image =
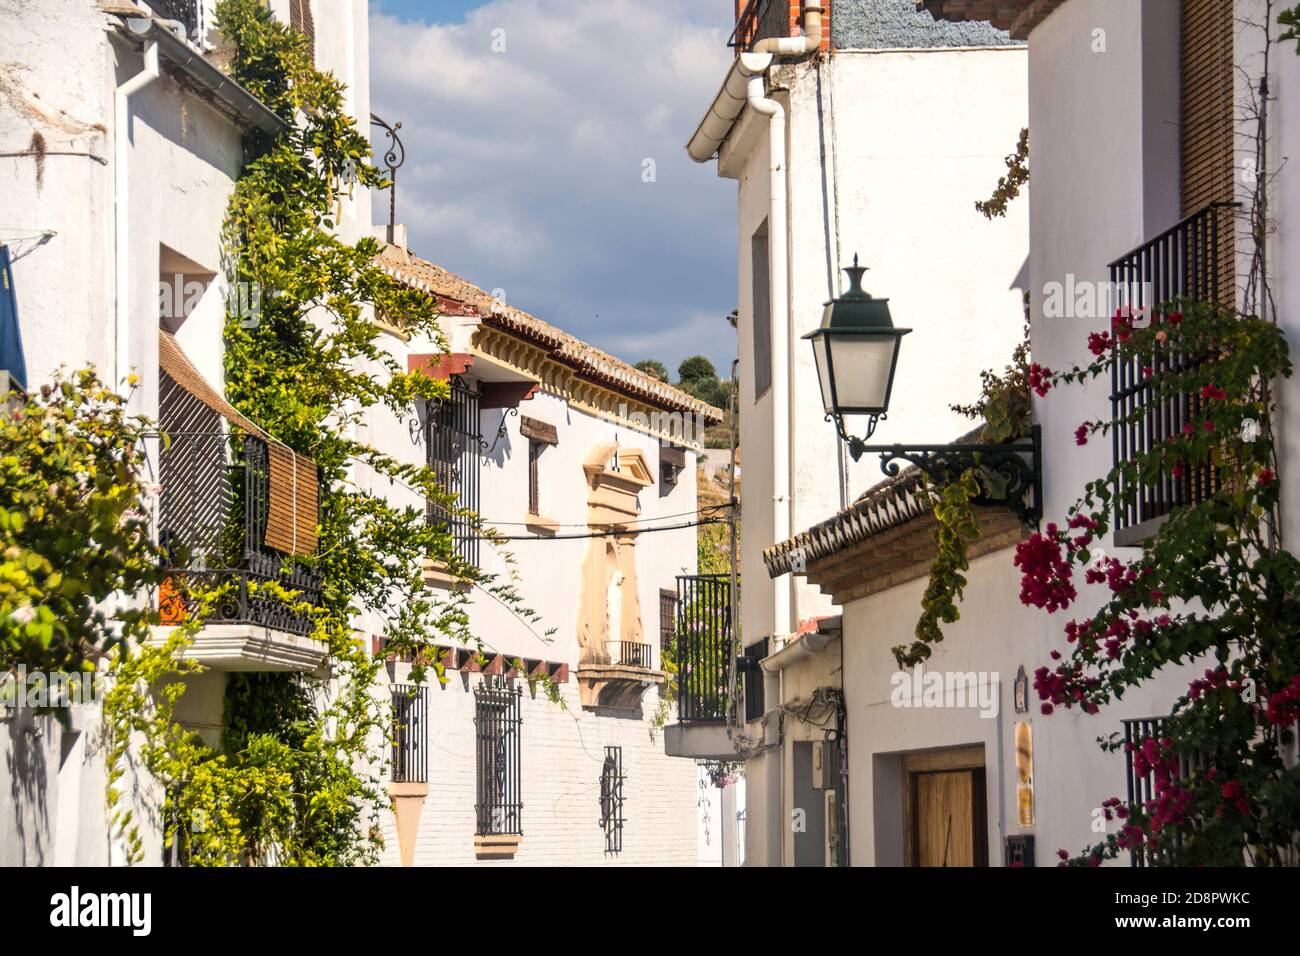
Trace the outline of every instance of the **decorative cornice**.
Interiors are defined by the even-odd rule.
[[[398,247],[388,245],[375,262],[378,267],[407,286],[430,295],[444,314],[478,317],[480,324],[473,334],[473,347],[496,360],[539,379],[546,390],[574,402],[585,410],[655,436],[675,439],[698,448],[702,441],[703,425],[722,422],[722,411],[630,365],[521,310],[511,307],[465,280]],[[689,441],[673,435],[672,425],[657,427],[639,424],[641,416],[655,422],[667,414],[691,419]],[[619,418],[620,404],[627,409],[628,417]]]

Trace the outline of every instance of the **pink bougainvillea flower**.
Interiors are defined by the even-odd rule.
[[[1076,445],[1082,446],[1087,444],[1091,423],[1085,422],[1076,429],[1075,436]]]
[[[1036,362],[1032,362],[1029,372],[1029,384],[1032,390],[1041,397],[1045,397],[1052,385],[1051,378],[1053,374],[1051,369]]]
[[[1114,344],[1112,340],[1109,332],[1094,332],[1089,334],[1087,343],[1090,351],[1094,356],[1100,356],[1111,349]]]
[[[1263,468],[1259,473],[1258,478],[1258,482],[1261,487],[1266,487],[1271,484],[1276,480],[1276,476],[1273,470],[1269,468]]]
[[[1226,394],[1223,389],[1213,384],[1210,384],[1203,387],[1200,392],[1201,398],[1207,400],[1218,401],[1222,401],[1226,400]]]

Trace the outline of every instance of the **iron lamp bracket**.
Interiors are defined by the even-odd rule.
[[[979,506],[1007,506],[1028,525],[1036,526],[1042,517],[1042,471],[1041,427],[1034,424],[1028,437],[1007,443],[962,443],[927,445],[870,445],[863,439],[845,435],[841,425],[840,432],[846,440],[852,457],[857,462],[865,452],[879,453],[882,473],[889,477],[896,477],[901,469],[900,462],[906,462],[919,468],[933,483],[949,482],[973,467],[980,471],[982,492],[974,501]],[[869,439],[877,421],[873,418],[867,435]]]

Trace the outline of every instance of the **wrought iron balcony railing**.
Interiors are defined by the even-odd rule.
[[[627,666],[645,668],[651,668],[653,664],[652,644],[621,641],[609,641],[607,645],[612,663]]]
[[[1148,321],[1152,309],[1179,298],[1232,305],[1235,269],[1231,253],[1233,220],[1236,204],[1214,203],[1181,221],[1170,229],[1111,263],[1109,267],[1114,309],[1134,312],[1135,322]],[[1162,352],[1136,358],[1125,364],[1115,364],[1112,377],[1112,418],[1117,421],[1145,408],[1145,412],[1114,428],[1112,435],[1114,461],[1117,466],[1159,446],[1165,440],[1180,433],[1187,422],[1198,414],[1198,395],[1159,395],[1162,377],[1183,372],[1196,363],[1198,357]],[[1175,507],[1199,501],[1214,493],[1217,477],[1210,463],[1186,469],[1182,478],[1166,476],[1154,485],[1136,488],[1133,501],[1117,505],[1117,543],[1138,544],[1146,534],[1140,526],[1164,517]]]
[[[1144,774],[1137,773],[1134,764],[1134,754],[1148,738],[1163,738],[1166,718],[1153,717],[1122,720],[1126,767],[1127,801],[1130,808],[1146,810],[1148,802],[1157,798],[1155,770],[1149,770]],[[1211,763],[1206,755],[1198,753],[1190,756],[1179,756],[1179,777],[1185,778],[1208,769]],[[1166,863],[1161,854],[1139,845],[1130,850],[1130,866],[1144,867]],[[1180,826],[1173,829],[1173,852],[1181,850],[1187,827]]]
[[[731,624],[730,578],[724,575],[678,576],[676,654],[679,716],[682,721],[726,721],[729,711],[729,681],[736,653]]]
[[[203,0],[145,0],[146,4],[160,17],[179,22],[184,25],[186,36],[192,39],[197,38],[202,20],[202,12]]]
[[[196,612],[199,590],[223,589],[223,594],[205,621],[209,623],[252,624],[299,635],[311,632],[310,614],[297,605],[320,605],[321,580],[317,572],[294,563],[264,543],[269,508],[269,455],[264,441],[227,432],[170,434],[159,457],[158,540],[166,554],[165,569],[170,572],[160,591],[159,608],[163,624],[179,625]],[[273,585],[298,596],[291,601],[271,592]]]

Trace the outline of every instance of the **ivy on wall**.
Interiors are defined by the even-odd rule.
[[[1000,493],[997,477],[978,465],[929,485],[925,491],[931,496],[938,525],[935,531],[936,554],[932,561],[912,644],[891,648],[899,667],[912,667],[930,658],[933,644],[943,641],[942,625],[954,623],[960,619],[959,603],[964,594],[969,566],[968,547],[981,536],[974,501],[981,496],[997,499]],[[981,371],[981,394],[973,405],[951,405],[954,411],[983,423],[981,438],[986,443],[1009,443],[1031,433],[1031,384],[1035,370],[1030,358],[1028,314],[1029,300],[1025,298],[1026,322],[1023,339],[1014,350],[1010,364],[1000,373],[989,370]]]
[[[252,318],[233,308],[225,325],[226,396],[275,438],[319,464],[321,483],[318,550],[302,560],[322,577],[322,600],[313,607],[272,582],[261,590],[311,617],[314,637],[328,647],[328,678],[289,674],[233,675],[227,685],[222,746],[210,746],[175,720],[175,705],[193,668],[182,655],[204,615],[196,612],[163,647],[145,647],[118,664],[105,710],[112,742],[109,798],[116,828],[133,859],[140,853],[139,827],[119,790],[128,766],[142,764],[165,793],[162,818],[168,851],[190,864],[347,865],[374,861],[380,848],[381,770],[387,747],[386,696],[374,693],[381,669],[355,631],[358,620],[380,620],[385,654],[410,658],[415,683],[430,669],[445,679],[434,645],[447,638],[484,648],[468,626],[469,588],[484,589],[529,626],[539,619],[517,592],[509,554],[505,578],[484,573],[460,560],[447,527],[428,523],[424,507],[398,507],[352,480],[359,463],[386,485],[401,484],[452,511],[458,506],[428,467],[401,462],[356,438],[357,426],[376,408],[409,417],[416,402],[446,397],[446,384],[406,370],[384,346],[378,321],[444,347],[430,297],[404,287],[374,265],[381,246],[369,237],[349,245],[335,236],[343,204],[354,191],[388,185],[370,160],[369,144],[345,109],[344,88],[337,79],[316,69],[308,38],[275,20],[260,0],[221,0],[216,7],[217,25],[233,49],[230,74],[282,118],[289,129],[276,139],[250,133],[246,164],[230,201],[224,232],[229,281],[258,291],[259,313]],[[469,586],[444,594],[428,590],[422,578],[424,558],[446,567]],[[199,595],[204,607],[216,606],[220,594]]]

